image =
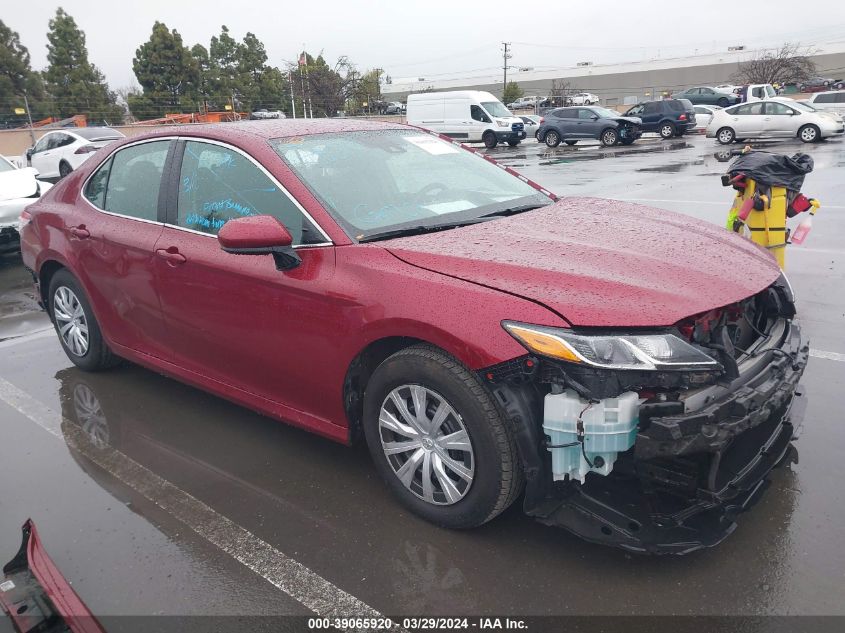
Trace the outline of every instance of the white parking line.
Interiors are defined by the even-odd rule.
[[[219,513],[201,501],[111,447],[97,448],[92,445],[81,428],[4,379],[0,377],[0,399],[46,431],[58,438],[183,523],[198,535],[217,547],[319,616],[330,618],[347,618],[352,617],[375,618],[383,617],[379,612]]]
[[[845,362],[845,354],[841,353],[819,350],[814,349],[810,348],[810,356],[812,357],[819,358],[841,362]]]

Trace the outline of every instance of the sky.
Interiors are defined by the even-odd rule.
[[[389,3],[360,0],[277,1],[250,0],[234,3],[187,0],[143,0],[131,3],[83,0],[2,2],[0,18],[18,34],[31,53],[33,69],[45,68],[48,21],[61,5],[86,33],[89,59],[103,71],[112,89],[137,85],[131,66],[136,48],[148,39],[156,19],[179,31],[187,47],[199,42],[206,46],[224,23],[237,40],[251,30],[266,46],[270,64],[281,66],[295,59],[304,46],[312,55],[322,51],[329,64],[345,54],[362,70],[379,67],[396,80],[422,76],[430,80],[457,77],[502,67],[502,42],[512,42],[509,66],[542,69],[573,66],[578,62],[611,63],[721,51],[731,45],[776,46],[788,40],[808,45],[845,39],[845,7],[840,0],[743,0],[739,14],[723,2],[607,1],[596,3],[567,0],[531,2],[459,0],[395,0]]]

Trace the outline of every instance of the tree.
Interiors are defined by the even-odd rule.
[[[553,79],[550,94],[551,105],[558,107],[563,106],[568,104],[571,88],[570,83],[562,79]]]
[[[89,61],[85,35],[78,27],[74,19],[61,8],[57,8],[55,17],[49,21],[48,42],[48,69],[43,73],[47,88],[53,99],[53,109],[61,118],[83,113],[92,122],[116,123],[122,120],[124,110],[116,104],[115,94],[110,91],[101,71]]]
[[[816,74],[816,66],[811,57],[813,50],[809,48],[802,49],[799,44],[786,43],[777,49],[763,51],[754,58],[740,64],[739,69],[734,76],[734,80],[742,84],[765,83],[778,84],[801,83]]]
[[[15,109],[25,107],[24,94],[27,98],[33,120],[38,120],[49,115],[49,110],[42,79],[39,74],[32,71],[30,64],[30,55],[28,49],[20,43],[19,34],[13,31],[0,20],[0,96],[0,126],[4,127],[24,125],[27,117],[15,114]]]
[[[228,27],[222,25],[220,36],[213,36],[210,41],[209,52],[209,64],[210,68],[208,85],[210,90],[209,99],[216,108],[222,110],[226,104],[231,102],[239,86],[238,71],[239,44],[229,33]]]
[[[525,94],[517,82],[511,81],[504,86],[502,101],[506,104],[513,102],[520,98]]]
[[[163,23],[156,21],[150,39],[137,49],[133,62],[133,70],[139,83],[143,89],[144,105],[149,105],[155,112],[155,116],[163,116],[169,112],[190,112],[195,110],[200,78],[199,65],[189,49],[183,45],[181,36],[175,29],[171,30]],[[136,107],[142,103],[133,95]]]

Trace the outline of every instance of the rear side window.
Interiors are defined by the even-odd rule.
[[[111,156],[95,173],[89,180],[84,191],[84,195],[92,204],[101,209],[105,209],[105,197],[112,160]]]
[[[837,95],[830,93],[832,94],[821,94],[816,96],[813,103],[834,103]]]
[[[217,145],[195,141],[187,141],[180,174],[177,223],[180,227],[215,235],[226,222],[235,218],[256,215],[270,215],[280,219],[292,236],[294,245],[323,242],[323,238],[287,194],[280,190],[274,181],[252,161],[233,149]]]
[[[171,141],[164,140],[144,143],[120,150],[113,156],[107,181],[104,204],[103,208],[107,211],[135,218],[153,221],[158,220],[158,201],[163,171]]]
[[[562,108],[553,113],[556,118],[577,118],[576,109],[572,108]]]
[[[669,100],[667,102],[670,110],[680,112],[684,110],[684,105],[681,101],[677,100]]]
[[[728,112],[732,115],[758,115],[762,114],[763,106],[763,102],[755,102],[757,103],[747,104],[743,105]]]

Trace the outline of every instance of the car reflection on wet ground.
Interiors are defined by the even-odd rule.
[[[842,283],[845,194],[841,180],[845,144],[837,141],[814,145],[777,143],[778,152],[810,151],[816,159],[816,171],[806,179],[806,193],[823,201],[809,240],[787,252],[788,270],[815,353],[803,378],[809,400],[804,433],[797,445],[800,461],[775,470],[769,490],[752,510],[739,517],[739,528],[721,546],[682,557],[643,557],[588,543],[523,516],[518,503],[496,520],[474,531],[441,530],[403,511],[380,482],[363,447],[347,448],[276,422],[136,366],[127,365],[106,373],[86,374],[71,366],[52,332],[0,342],[0,508],[0,548],[14,554],[20,524],[31,515],[59,568],[92,610],[98,614],[309,613],[305,606],[265,580],[273,571],[259,559],[245,566],[197,532],[198,516],[172,512],[174,494],[197,502],[384,614],[845,614],[841,593],[845,563],[845,486],[845,430],[841,423],[841,393],[845,378]],[[622,150],[578,146],[551,150],[534,142],[490,152],[497,158],[560,194],[605,196],[641,202],[722,223],[732,196],[717,178],[725,166],[715,154],[724,149],[699,136],[666,142],[645,140]],[[18,304],[8,310],[33,316]],[[5,274],[17,278],[13,261]]]

